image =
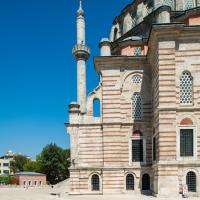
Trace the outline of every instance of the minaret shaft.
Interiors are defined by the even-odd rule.
[[[86,61],[88,60],[90,52],[89,48],[85,45],[85,25],[84,12],[82,8],[82,1],[80,0],[80,4],[79,8],[77,12],[77,43],[73,49],[73,53],[77,61],[77,99],[80,106],[80,112],[82,113],[86,113]]]
[[[79,16],[77,19],[77,44],[83,44],[84,46],[85,42],[85,21],[83,16]]]
[[[84,113],[86,112],[86,61],[84,60],[78,60],[77,63],[77,94],[78,104],[79,102],[81,112]]]

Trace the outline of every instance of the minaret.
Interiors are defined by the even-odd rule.
[[[81,113],[85,113],[86,111],[86,62],[88,59],[90,54],[90,50],[89,49],[85,44],[85,23],[84,12],[82,6],[82,0],[80,0],[80,4],[79,8],[77,12],[77,44],[74,46],[73,51],[73,55],[75,56],[77,63],[77,99],[80,106],[80,111]]]

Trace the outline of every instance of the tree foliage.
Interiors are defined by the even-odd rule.
[[[59,147],[55,144],[50,144],[45,147],[44,148],[41,153],[37,158],[37,162],[40,163],[40,172],[46,174],[47,178],[47,182],[48,180],[51,184],[55,184],[69,177],[69,173],[68,169],[70,165],[70,152],[69,150],[65,150]]]
[[[11,183],[11,177],[8,175],[0,175],[0,184],[4,184],[7,185]]]
[[[68,149],[63,149],[55,144],[48,144],[43,149],[41,153],[37,156],[36,161],[31,160],[21,155],[16,156],[12,162],[11,160],[11,169],[14,173],[19,172],[27,171],[30,172],[37,172],[41,173],[46,174],[47,178],[47,181],[52,184],[55,184],[69,177],[69,171],[68,169],[70,165],[70,150]]]
[[[24,171],[33,172],[40,172],[40,166],[39,162],[31,160],[29,160],[26,164],[25,162],[24,168],[23,166]]]
[[[22,155],[18,155],[14,157],[13,161],[11,161],[10,165],[11,169],[14,173],[19,172],[20,172],[24,171],[24,167],[29,161],[30,160],[26,157]]]

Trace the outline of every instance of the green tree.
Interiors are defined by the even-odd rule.
[[[46,174],[47,178],[47,182],[48,180],[51,184],[55,184],[69,177],[69,173],[68,169],[70,165],[70,161],[69,160],[70,156],[70,152],[69,150],[65,150],[59,147],[55,144],[49,144],[42,150],[41,154],[37,156],[37,162],[39,163],[40,167],[40,172]]]
[[[40,167],[39,162],[30,160],[26,163],[25,162],[24,168],[23,166],[24,171],[35,172],[40,172]]]
[[[27,164],[29,161],[30,160],[26,157],[22,155],[18,155],[14,157],[13,161],[11,161],[10,165],[11,169],[14,173],[24,171],[24,167],[26,163]]]
[[[0,175],[0,184],[4,184],[7,185],[11,183],[11,179],[9,175]]]

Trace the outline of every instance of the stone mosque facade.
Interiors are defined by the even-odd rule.
[[[183,192],[184,187],[191,196],[200,196],[200,6],[200,0],[136,0],[126,6],[114,20],[109,38],[103,38],[99,43],[100,55],[94,58],[94,64],[96,71],[100,78],[99,85],[86,97],[86,62],[90,55],[90,51],[86,44],[85,37],[85,19],[81,0],[77,15],[77,43],[72,50],[77,62],[77,102],[72,102],[69,106],[69,122],[65,124],[70,137],[71,147],[70,194],[136,194],[141,193],[159,196],[177,196]],[[100,116],[94,116],[94,105],[99,102]]]

